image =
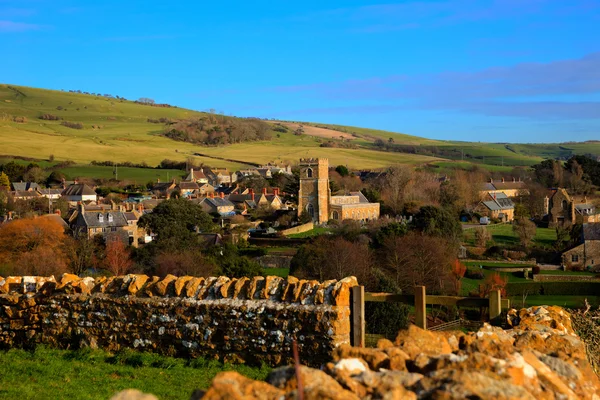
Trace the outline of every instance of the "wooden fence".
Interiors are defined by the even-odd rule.
[[[426,295],[426,289],[423,285],[415,287],[415,295],[408,295],[384,293],[365,293],[364,286],[356,286],[352,288],[352,304],[351,308],[352,328],[352,345],[359,347],[365,347],[365,302],[384,302],[414,304],[415,310],[415,325],[423,329],[427,329],[426,322],[426,305],[438,305],[462,307],[488,308],[489,312],[489,319],[493,320],[501,315],[502,309],[506,309],[510,308],[510,300],[506,299],[501,299],[500,290],[492,290],[487,298],[448,296],[440,296]]]

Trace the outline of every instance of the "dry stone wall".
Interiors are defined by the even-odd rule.
[[[167,276],[163,279],[141,275],[132,275],[95,279],[66,274],[58,279],[51,277],[16,277],[0,278],[0,348],[29,347],[41,343],[61,348],[71,348],[83,346],[98,347],[113,351],[130,348],[156,352],[167,355],[216,358],[225,361],[254,363],[265,362],[271,365],[289,364],[292,359],[292,340],[297,340],[301,356],[316,366],[329,360],[334,349],[350,340],[350,291],[357,283],[355,278],[324,282],[301,280],[295,278],[263,277],[232,279],[225,277],[200,278]]]

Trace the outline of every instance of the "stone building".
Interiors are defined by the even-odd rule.
[[[70,202],[76,202],[97,201],[97,195],[94,189],[85,184],[81,183],[75,183],[66,187],[61,193],[61,197],[65,199]]]
[[[569,268],[582,269],[599,270],[600,258],[600,223],[585,223],[582,228],[582,235],[581,242],[576,246],[564,252],[562,256],[562,263]]]
[[[298,216],[307,213],[315,223],[325,223],[330,220],[342,220],[346,219],[359,220],[370,220],[379,218],[380,208],[380,203],[371,203],[358,191],[345,196],[332,196],[329,185],[329,165],[327,159],[316,158],[300,159],[300,186],[298,198]]]
[[[504,222],[511,222],[514,218],[514,204],[510,198],[505,194],[501,192],[495,192],[491,194],[488,194],[486,198],[480,202],[476,209],[479,212],[483,215],[491,218],[498,219]]]
[[[128,221],[123,212],[110,210],[106,211],[89,211],[84,204],[80,203],[78,206],[78,212],[76,217],[71,223],[70,228],[76,236],[83,235],[90,239],[96,236],[101,236],[105,239],[110,236],[117,237],[127,244],[136,244],[130,238]]]
[[[577,199],[569,195],[565,188],[558,188],[551,190],[550,196],[546,196],[544,200],[544,207],[550,227],[563,226],[569,226],[573,224],[580,224],[600,222],[600,215],[593,204],[589,203],[586,197]]]
[[[512,178],[511,180],[505,180],[505,178],[501,178],[500,180],[495,180],[491,179],[481,187],[480,194],[482,199],[491,195],[495,193],[502,193],[509,197],[517,197],[517,196],[529,194],[525,182],[521,181],[521,179]]]

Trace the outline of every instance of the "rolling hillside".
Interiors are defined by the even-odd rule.
[[[157,164],[164,159],[184,160],[192,155],[198,162],[226,167],[237,168],[247,163],[292,162],[301,157],[329,157],[331,164],[346,164],[353,168],[381,168],[395,163],[438,165],[443,168],[454,166],[461,167],[476,163],[491,169],[510,169],[515,166],[529,166],[545,158],[565,157],[571,154],[590,153],[600,155],[600,142],[565,144],[507,144],[440,141],[378,130],[328,124],[281,121],[270,121],[272,139],[217,146],[202,146],[163,137],[164,125],[148,122],[162,118],[172,121],[206,117],[205,113],[174,107],[155,107],[117,98],[0,84],[0,155],[48,159],[52,154],[56,160],[70,160],[80,163],[88,163],[92,160]],[[392,137],[394,146],[403,147],[392,151],[382,151],[381,143],[388,142]],[[64,126],[65,122],[82,125],[82,130]],[[44,114],[55,116],[61,120],[39,119]],[[303,129],[303,135],[294,134],[300,125]]]

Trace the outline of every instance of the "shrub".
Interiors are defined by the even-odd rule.
[[[43,120],[47,120],[56,121],[61,119],[63,118],[50,114],[44,114],[40,116],[39,119]]]
[[[61,125],[74,129],[82,129],[84,128],[83,124],[79,122],[75,123],[75,122],[74,122],[65,121],[61,122]]]
[[[477,270],[468,269],[465,274],[465,277],[469,279],[482,280],[485,278],[485,273],[484,275],[483,271]]]
[[[525,294],[525,293],[533,295],[539,294],[542,295],[575,295],[592,296],[600,293],[600,282],[537,282],[515,283],[507,283],[506,289],[509,296],[519,296]]]
[[[14,117],[13,120],[13,122],[18,123],[25,123],[27,122],[27,118],[25,117]]]

